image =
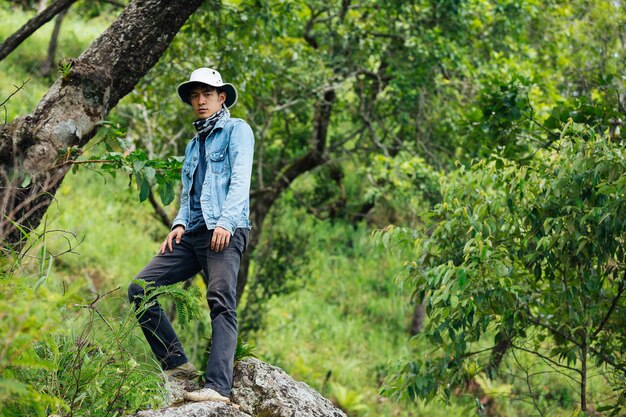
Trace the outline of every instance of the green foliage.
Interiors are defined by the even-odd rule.
[[[363,173],[369,180],[369,185],[364,193],[366,201],[371,201],[375,209],[375,216],[380,216],[384,220],[376,222],[380,224],[391,223],[407,223],[412,224],[418,221],[420,213],[436,204],[441,199],[439,181],[440,174],[421,157],[412,156],[405,153],[400,153],[393,158],[382,155],[378,155],[372,159],[370,164],[362,168]]]
[[[253,209],[272,191],[272,184],[308,155],[319,124],[315,121],[328,88],[335,90],[322,166],[292,183],[268,216],[250,267],[253,290],[243,301],[261,308],[250,314],[261,326],[254,334],[262,356],[278,363],[358,415],[466,415],[475,408],[474,393],[448,388],[451,410],[434,405],[398,406],[377,395],[381,380],[393,373],[388,364],[401,356],[416,359],[390,382],[405,397],[434,398],[436,391],[475,380],[486,391],[500,393],[509,415],[532,415],[538,410],[568,414],[579,399],[564,375],[548,375],[552,360],[575,369],[561,371],[579,379],[584,353],[580,341],[587,340],[588,367],[611,362],[621,366],[623,300],[618,295],[623,279],[621,224],[622,174],[619,126],[622,115],[624,1],[485,1],[430,0],[381,2],[208,1],[183,28],[166,55],[102,126],[105,150],[68,149],[58,157],[69,164],[82,154],[104,162],[74,164],[89,168],[65,180],[49,215],[48,229],[63,228],[73,231],[63,237],[45,233],[37,267],[29,271],[40,290],[62,295],[61,286],[86,286],[97,292],[125,285],[152,255],[163,235],[144,205],[138,206],[120,172],[135,180],[141,202],[154,186],[165,205],[173,200],[181,162],[168,156],[181,155],[189,136],[189,108],[180,104],[173,88],[197,66],[214,66],[239,87],[240,99],[232,114],[250,121],[257,139]],[[46,379],[33,373],[9,383],[28,407],[67,407],[67,391],[86,409],[104,407],[81,398],[100,389],[115,392],[106,366],[92,386],[86,382],[111,353],[64,334],[44,343],[81,360],[86,373],[63,375],[78,388],[36,399],[28,388]],[[31,111],[50,84],[36,75],[49,41],[51,25],[45,26],[0,63],[0,97],[7,97],[25,80],[32,79],[5,107],[8,120]],[[405,327],[411,309],[394,285],[397,263],[387,250],[370,244],[363,217],[379,228],[391,222],[421,229],[394,229],[382,239],[401,241],[402,252],[412,255],[407,285],[430,305],[426,334],[408,343]],[[107,2],[80,2],[71,8],[62,26],[59,56],[76,56],[118,13]],[[202,357],[210,323],[207,314],[180,332],[192,358]],[[33,14],[4,3],[0,7],[0,38],[6,38]],[[591,377],[589,390],[602,410],[619,410],[625,397],[598,397],[598,378]],[[619,396],[624,383],[621,372],[604,372]],[[122,322],[124,304],[112,302],[110,324]],[[56,256],[84,240],[79,255]],[[68,321],[34,302],[50,320]],[[530,409],[517,399],[531,388]],[[81,323],[70,321],[75,335],[87,321],[83,313]],[[8,305],[7,323],[21,316]],[[418,214],[440,202],[429,218]],[[144,346],[132,338],[128,342],[134,351]],[[457,159],[466,167],[449,174]],[[111,173],[101,181],[90,170]],[[104,329],[104,322],[93,316],[94,328]],[[547,357],[541,361],[521,348]],[[498,347],[470,357],[463,354]],[[128,403],[139,404],[141,392]],[[183,307],[178,317],[192,314]]]
[[[353,391],[339,384],[332,384],[331,389],[331,394],[340,408],[351,415],[359,415],[359,413],[368,410],[368,406],[364,402],[364,395],[355,391]]]
[[[180,178],[180,173],[184,156],[171,156],[167,158],[158,158],[150,159],[143,149],[134,149],[128,141],[120,127],[110,122],[102,122],[104,128],[101,132],[101,139],[91,146],[101,145],[105,151],[103,155],[84,160],[76,160],[76,155],[82,151],[75,149],[64,150],[59,156],[64,162],[73,164],[73,170],[75,174],[81,164],[91,169],[96,169],[101,172],[106,173],[115,177],[119,171],[128,175],[130,185],[134,177],[139,193],[139,202],[147,200],[155,185],[163,205],[168,205],[175,199],[175,188]]]
[[[255,260],[243,307],[240,318],[240,331],[244,334],[262,328],[267,301],[273,297],[279,296],[290,293],[302,285],[302,275],[304,267],[309,260],[307,250],[307,245],[314,231],[310,225],[303,226],[296,218],[284,216],[279,208],[269,220],[272,225],[263,236],[260,246],[253,256]]]
[[[152,369],[140,366],[127,346],[127,339],[132,329],[136,326],[135,319],[130,308],[125,318],[115,318],[115,326],[92,303],[86,307],[90,310],[77,334],[66,337],[61,336],[61,348],[59,354],[55,359],[58,363],[56,374],[52,376],[49,387],[54,389],[64,398],[65,402],[74,415],[85,416],[97,416],[125,414],[147,406],[154,407],[161,405],[164,397],[162,381],[159,374]]]
[[[60,59],[58,65],[58,69],[59,75],[64,79],[62,80],[67,80],[73,68],[74,62],[75,61],[70,58],[65,57],[67,58]]]
[[[121,318],[107,312],[109,300],[102,294],[85,303],[77,285],[67,288],[65,292],[51,291],[45,286],[37,286],[33,279],[21,277],[14,273],[6,273],[0,280],[1,291],[0,296],[3,346],[0,361],[0,415],[7,416],[35,415],[42,416],[56,413],[86,416],[120,415],[149,405],[158,406],[163,400],[161,376],[149,368],[139,366],[128,348],[130,332],[137,324],[131,308]],[[58,326],[63,321],[66,326]]]
[[[257,357],[255,353],[256,346],[245,341],[238,337],[238,342],[235,351],[234,358],[235,362],[250,357],[256,358]]]
[[[53,283],[64,282],[68,284],[76,281],[83,282],[90,290],[106,292],[119,286],[126,287],[130,281],[154,255],[164,235],[164,228],[152,218],[152,208],[144,204],[137,204],[136,192],[128,187],[128,180],[122,177],[112,178],[90,170],[80,170],[78,174],[68,175],[56,195],[64,204],[52,205],[47,214],[49,229],[68,231],[64,233],[49,233],[46,239],[48,252],[55,255],[51,274]],[[70,252],[62,256],[57,256],[64,252]],[[130,233],[131,230],[141,231],[136,233]]]
[[[532,136],[534,127],[534,116],[528,93],[533,84],[530,80],[517,76],[508,81],[494,80],[485,87],[478,101],[478,107],[468,114],[471,132],[470,137],[474,155],[484,157],[492,153],[495,145],[502,155],[508,158],[524,156],[529,152],[533,144],[528,138]]]
[[[292,208],[285,211],[279,220],[300,224],[299,228],[312,232],[306,242],[306,261],[300,269],[301,283],[290,292],[277,295],[266,301],[263,327],[247,336],[257,347],[258,355],[261,359],[281,367],[297,380],[302,380],[352,414],[363,416],[399,416],[406,417],[418,415],[440,416],[459,415],[471,402],[463,398],[453,401],[448,410],[436,405],[411,404],[397,404],[379,393],[382,382],[392,371],[391,365],[415,352],[429,351],[428,344],[413,345],[408,343],[407,318],[412,312],[408,302],[409,296],[398,289],[395,277],[401,269],[396,256],[372,241],[369,229],[363,225],[355,226],[340,221],[318,220],[312,215]]]
[[[417,230],[417,238],[411,243],[415,259],[407,265],[409,278],[416,291],[416,301],[425,303],[429,318],[423,337],[441,350],[436,356],[411,362],[391,384],[391,392],[411,398],[432,399],[436,394],[451,395],[451,388],[464,384],[477,372],[484,371],[495,377],[500,360],[512,350],[527,352],[554,366],[556,371],[569,374],[580,383],[589,377],[591,365],[605,367],[612,372],[621,372],[625,364],[620,352],[624,351],[619,333],[624,324],[624,277],[626,224],[617,213],[626,212],[626,160],[623,147],[596,133],[594,129],[571,121],[562,129],[558,152],[542,152],[526,166],[502,158],[478,162],[469,169],[462,166],[442,181],[443,201],[431,211],[428,221],[432,229]],[[398,231],[396,235],[406,243],[406,231]],[[623,392],[626,386],[615,385],[616,392]],[[535,390],[534,381],[528,389]]]
[[[62,399],[50,393],[45,393],[36,382],[20,377],[28,373],[32,374],[51,373],[57,364],[37,353],[38,347],[46,346],[53,350],[58,350],[58,345],[53,332],[61,318],[66,302],[74,298],[73,293],[63,297],[42,289],[37,292],[31,288],[13,280],[11,275],[3,273],[0,279],[1,290],[0,295],[0,330],[2,338],[2,346],[0,350],[0,415],[17,415],[17,410],[31,410],[26,414],[45,415],[47,407],[54,408],[63,407],[64,403]]]
[[[177,320],[183,329],[192,320],[200,318],[201,313],[204,309],[203,302],[203,298],[199,288],[196,286],[190,286],[186,289],[183,284],[177,284],[155,288],[150,286],[146,281],[140,280],[134,280],[133,282],[143,287],[145,292],[142,298],[142,303],[148,306],[156,302],[157,296],[165,295],[174,302],[174,307],[177,314]]]

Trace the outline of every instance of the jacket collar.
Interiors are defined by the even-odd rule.
[[[227,111],[216,123],[214,127],[214,129],[221,128],[219,129],[223,128],[226,123],[230,118],[230,113]]]

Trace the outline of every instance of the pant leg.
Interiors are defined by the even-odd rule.
[[[171,369],[188,361],[187,357],[177,336],[168,318],[155,297],[155,298],[146,302],[150,305],[137,312],[138,319],[143,332],[152,350],[164,369]],[[180,244],[172,242],[173,250],[171,254],[167,248],[164,254],[157,254],[134,279],[147,281],[150,287],[159,287],[165,285],[169,285],[189,279],[199,272],[201,268],[195,256],[193,248],[193,237],[183,234]],[[128,289],[129,299],[137,308],[141,305],[144,292],[143,288],[135,283],[131,283]]]
[[[221,252],[215,252],[210,249],[210,241],[212,237],[212,230],[208,235],[207,247],[203,250],[198,244],[198,257],[206,259],[207,292],[206,296],[211,311],[212,329],[212,344],[206,371],[206,386],[217,391],[222,395],[229,396],[232,388],[234,357],[237,341],[237,324],[236,297],[237,277],[241,260],[247,244],[249,231],[245,229],[236,229],[227,248]],[[202,260],[200,264],[206,264]]]

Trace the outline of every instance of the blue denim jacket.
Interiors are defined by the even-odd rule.
[[[206,140],[205,145],[205,152],[207,163],[207,172],[202,187],[200,201],[204,219],[208,229],[213,229],[219,226],[234,234],[236,228],[251,228],[249,217],[249,193],[251,178],[254,147],[254,137],[251,128],[245,121],[225,115],[218,121]],[[189,197],[195,170],[198,164],[199,150],[199,141],[196,135],[189,143],[186,148],[182,174],[182,191],[180,207],[178,214],[174,220],[172,228],[178,225],[183,225],[186,229],[190,214]]]

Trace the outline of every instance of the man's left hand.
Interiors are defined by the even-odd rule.
[[[230,240],[231,235],[229,231],[219,226],[214,229],[210,246],[212,250],[218,252],[222,251],[228,247]]]

